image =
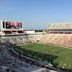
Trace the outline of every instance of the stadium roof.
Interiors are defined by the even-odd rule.
[[[48,29],[72,29],[72,23],[53,23],[55,24],[50,24],[48,25]]]

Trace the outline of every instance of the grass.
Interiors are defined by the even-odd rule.
[[[37,51],[39,53],[45,54],[57,56],[58,57],[54,59],[53,62],[53,63],[57,63],[57,67],[62,68],[63,65],[66,64],[66,68],[71,69],[72,69],[72,49],[68,48],[70,49],[63,47],[58,46],[47,44],[41,44],[33,43],[31,44],[23,45],[19,46],[19,48],[18,49],[24,53],[25,53],[25,50],[30,51],[29,53],[27,52],[26,54],[30,54],[34,56],[34,55],[38,57],[39,59],[41,57],[42,59],[42,57],[38,55],[40,54],[36,55]],[[33,54],[30,52],[35,52]],[[45,59],[45,55],[43,56]],[[47,60],[48,60],[48,59],[46,56]]]

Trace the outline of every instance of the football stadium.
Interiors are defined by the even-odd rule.
[[[0,21],[0,71],[3,72],[72,72],[72,55],[71,57],[72,53],[72,23],[58,23],[50,24],[48,25],[48,29],[38,30],[25,30],[24,31],[22,22],[18,21]]]

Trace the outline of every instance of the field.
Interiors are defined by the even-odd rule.
[[[70,69],[72,69],[72,49],[71,48],[67,48],[53,45],[49,44],[41,44],[34,43],[30,44],[22,45],[15,47],[17,48],[14,48],[19,50],[19,52],[23,53],[23,54],[37,59],[50,62],[54,64],[56,67],[61,68],[65,65],[65,68]]]

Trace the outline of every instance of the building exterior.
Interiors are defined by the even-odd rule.
[[[1,20],[0,23],[0,35],[18,35],[23,34],[24,31],[23,30],[22,22],[16,21],[5,21]]]

